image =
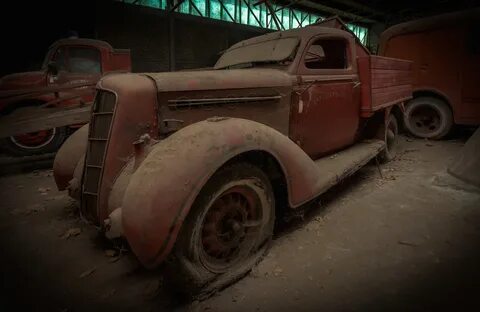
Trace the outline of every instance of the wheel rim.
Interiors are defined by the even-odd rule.
[[[56,132],[55,128],[47,130],[43,130],[35,132],[27,133],[15,136],[10,137],[11,142],[17,146],[23,149],[29,149],[29,150],[42,148],[52,142],[55,136]]]
[[[224,272],[237,263],[250,251],[260,234],[260,226],[262,223],[262,211],[261,202],[255,190],[247,186],[241,186],[237,185],[229,188],[218,196],[211,203],[204,217],[201,232],[201,250],[200,255],[202,263],[212,272]]]
[[[431,106],[427,105],[422,105],[413,110],[410,114],[409,118],[411,127],[415,134],[424,135],[429,135],[436,132],[440,129],[441,125],[441,116],[439,112]]]

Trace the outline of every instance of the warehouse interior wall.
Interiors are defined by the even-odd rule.
[[[212,20],[185,14],[173,13],[157,9],[114,2],[105,2],[97,5],[97,18],[95,24],[95,37],[108,42],[116,48],[131,48],[132,60],[132,68],[134,72],[155,72],[173,70],[180,70],[192,68],[209,67],[213,65],[219,57],[219,53],[239,41],[268,32],[269,30],[256,27],[234,24],[222,21]]]

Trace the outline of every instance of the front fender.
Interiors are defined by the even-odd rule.
[[[286,136],[270,127],[253,121],[233,118],[212,118],[207,120],[187,126],[154,146],[152,150],[131,177],[122,202],[122,220],[125,236],[137,257],[146,267],[152,267],[160,263],[170,252],[174,244],[182,223],[195,199],[205,183],[217,170],[231,158],[244,152],[256,150],[264,151],[276,158],[286,177],[290,205],[295,207],[317,196],[315,186],[318,176],[315,164],[310,157]]]
[[[73,178],[75,169],[80,160],[82,160],[87,148],[89,124],[86,124],[72,134],[63,144],[56,154],[53,166],[53,172],[55,181],[58,189],[61,190],[65,190],[69,184],[69,181]]]

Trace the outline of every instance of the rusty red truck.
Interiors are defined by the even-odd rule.
[[[104,41],[89,39],[61,39],[51,45],[44,59],[41,70],[32,72],[18,73],[5,76],[0,79],[0,116],[6,116],[26,108],[51,107],[69,107],[92,102],[95,94],[95,84],[104,74],[116,72],[131,72],[130,51],[125,49],[113,49],[111,45]],[[2,140],[1,145],[4,150],[13,155],[22,156],[56,151],[66,138],[71,129],[79,128],[75,126],[60,127],[10,136]]]
[[[210,70],[147,74],[130,74],[105,77],[98,84],[90,124],[71,136],[57,154],[54,165],[54,176],[59,190],[68,189],[72,197],[79,199],[82,216],[99,225],[104,225],[107,237],[124,236],[141,264],[151,269],[166,262],[167,276],[185,292],[192,295],[204,295],[231,283],[249,271],[265,252],[272,236],[275,217],[282,208],[292,212],[299,209],[377,156],[386,161],[394,158],[398,128],[394,111],[402,112],[402,103],[412,97],[411,62],[370,55],[348,31],[318,26],[271,33],[237,43],[227,50]]]

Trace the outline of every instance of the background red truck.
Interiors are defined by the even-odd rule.
[[[393,26],[382,33],[380,41],[379,54],[385,56],[405,59],[413,61],[413,73],[414,99],[406,105],[405,127],[414,135],[424,138],[439,139],[445,136],[450,130],[453,124],[470,125],[480,125],[480,8],[467,11],[437,16],[404,23]]]
[[[99,225],[103,225],[108,237],[124,236],[142,264],[151,269],[167,260],[169,278],[185,292],[195,295],[208,294],[242,277],[263,255],[272,236],[275,216],[299,210],[328,189],[360,168],[377,155],[386,162],[395,156],[398,129],[394,111],[401,111],[402,103],[411,99],[411,62],[370,55],[350,31],[318,26],[271,33],[236,43],[223,54],[212,69],[206,70],[108,76],[99,81],[89,124],[71,136],[57,153],[54,164],[54,177],[59,190],[68,189],[71,196],[80,200],[80,211],[84,217]]]
[[[7,75],[0,79],[0,116],[16,114],[41,107],[71,107],[92,103],[95,92],[94,86],[103,75],[116,72],[127,72],[131,71],[130,51],[122,49],[113,49],[111,45],[104,41],[89,39],[61,39],[51,45],[45,57],[41,70],[32,72],[19,73]],[[11,136],[1,140],[1,147],[11,155],[22,156],[56,151],[70,133],[70,129],[79,128],[73,125]]]

